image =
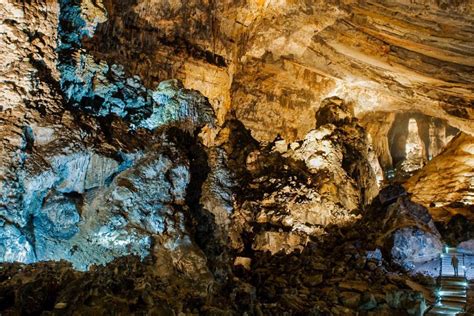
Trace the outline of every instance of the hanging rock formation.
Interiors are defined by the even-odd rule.
[[[471,248],[470,224],[473,203],[474,5],[468,1],[346,0],[342,1],[72,0],[2,0],[0,28],[0,314],[137,314],[221,315],[228,314],[271,315],[291,314],[342,315],[423,314],[431,299],[424,287],[434,286],[433,279],[408,275],[414,264],[437,257],[446,241]],[[403,181],[407,191],[387,183]]]

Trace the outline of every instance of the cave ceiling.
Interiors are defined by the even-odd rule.
[[[335,95],[354,102],[357,115],[361,117],[374,111],[391,112],[417,112],[448,120],[450,124],[470,134],[474,132],[474,1],[349,1],[305,1],[289,0],[213,1],[201,0],[181,1],[135,0],[103,1],[103,5],[87,0],[82,4],[91,21],[99,22],[95,35],[85,41],[85,48],[97,58],[124,65],[129,74],[139,75],[147,86],[154,86],[160,81],[172,77],[181,79],[186,87],[198,90],[210,99],[221,123],[231,111],[252,131],[254,136],[261,140],[271,140],[278,134],[290,139],[300,138],[314,126],[314,115],[324,97]]]

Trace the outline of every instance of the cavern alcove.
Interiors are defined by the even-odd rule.
[[[416,170],[423,166],[426,162],[432,159],[438,155],[455,135],[459,132],[457,129],[449,125],[445,121],[425,115],[417,113],[405,113],[401,114],[397,114],[387,136],[391,145],[390,150],[392,158],[392,166],[395,167],[399,164],[408,159],[407,155],[411,152],[412,156],[411,158],[421,160],[421,164],[418,164],[418,168],[412,169],[411,171]]]
[[[451,126],[445,121],[438,118],[415,112],[400,113],[386,112],[375,112],[367,115],[361,118],[361,123],[368,132],[370,136],[370,140],[378,158],[380,164],[384,171],[385,177],[388,181],[396,178],[400,181],[405,180],[444,150],[446,146],[454,137],[460,131],[456,128]]]

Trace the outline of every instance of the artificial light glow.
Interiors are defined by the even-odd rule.
[[[405,149],[406,158],[402,165],[402,169],[407,172],[411,172],[419,169],[423,166],[424,162],[423,155],[423,142],[420,136],[417,122],[415,118],[410,118],[408,126],[408,136],[406,140]]]
[[[349,102],[353,102],[356,108],[354,108],[356,116],[361,113],[373,111],[377,110],[381,105],[385,105],[389,102],[388,97],[384,93],[382,96],[383,87],[374,81],[368,80],[362,80],[359,78],[348,75],[342,80],[337,80],[334,88],[325,95],[322,99],[333,96],[337,96]]]

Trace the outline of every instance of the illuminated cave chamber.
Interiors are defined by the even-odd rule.
[[[0,27],[0,281],[0,314],[26,315],[63,310],[65,314],[230,315],[422,315],[429,305],[440,256],[446,245],[474,251],[474,61],[474,6],[468,1],[421,0],[311,1],[103,0],[2,0]]]
[[[402,113],[376,112],[367,115],[361,119],[361,123],[368,131],[370,135],[370,139],[384,172],[385,177],[388,181],[397,178],[400,180],[406,179],[416,171],[422,168],[431,160],[442,152],[450,141],[459,133],[458,129],[451,126],[444,120],[419,113]]]

